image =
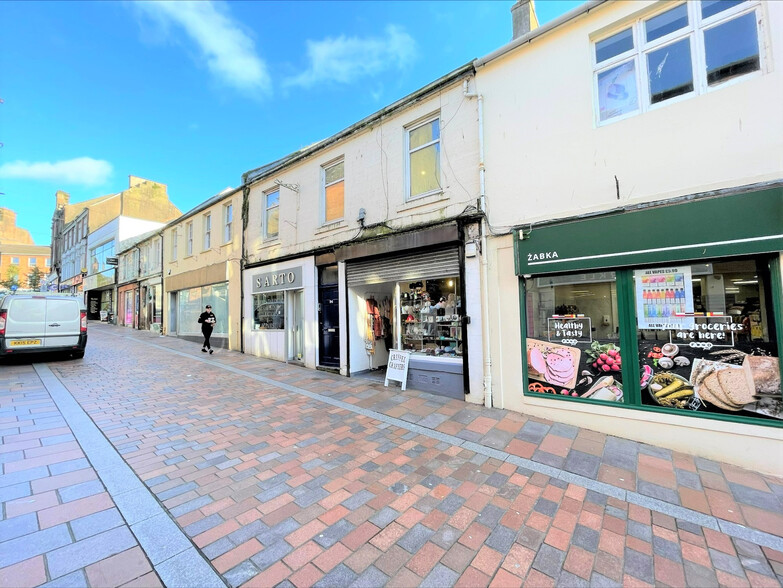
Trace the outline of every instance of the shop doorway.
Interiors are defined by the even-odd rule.
[[[288,343],[289,355],[288,359],[291,361],[304,361],[305,346],[304,345],[304,290],[296,290],[289,293],[289,298],[290,310],[289,314],[291,318],[288,333]]]
[[[319,365],[333,367],[339,366],[340,358],[339,308],[338,286],[321,286],[319,290]]]

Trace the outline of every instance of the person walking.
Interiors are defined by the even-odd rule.
[[[212,313],[212,309],[211,305],[206,305],[205,310],[199,317],[198,322],[202,324],[201,328],[204,338],[204,342],[202,346],[202,352],[206,352],[213,353],[210,343],[210,339],[216,320],[216,316]]]

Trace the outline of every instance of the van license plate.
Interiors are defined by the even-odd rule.
[[[25,339],[23,340],[16,340],[10,341],[10,346],[14,347],[19,346],[32,346],[41,344],[41,339]]]

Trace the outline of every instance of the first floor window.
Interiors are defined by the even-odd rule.
[[[324,185],[324,200],[323,204],[324,218],[325,223],[335,222],[343,218],[344,214],[344,162],[341,162],[325,167],[323,171]]]
[[[227,243],[231,241],[233,236],[233,204],[229,203],[224,206],[224,229],[223,242]]]
[[[208,250],[211,246],[211,214],[206,214],[203,218],[203,227],[204,232],[203,237],[203,250]]]
[[[253,330],[279,330],[285,328],[285,294],[283,290],[278,292],[253,294]]]
[[[279,191],[276,191],[265,194],[264,227],[264,238],[271,239],[278,237],[279,231]]]
[[[761,16],[759,2],[748,0],[702,0],[682,3],[641,19],[617,32],[594,43],[594,68],[598,107],[598,121],[602,122],[640,111],[679,96],[704,92],[727,81],[762,69],[758,23]]]
[[[35,257],[31,257],[30,259],[29,257],[28,264],[30,266],[35,266],[37,261]]]
[[[435,118],[408,129],[406,133],[408,153],[407,163],[409,180],[407,188],[407,198],[413,198],[431,193],[441,189],[440,174],[440,123],[439,118]]]
[[[178,229],[172,229],[171,234],[171,248],[170,253],[171,257],[171,261],[176,261],[178,253],[177,254],[178,244]]]
[[[186,254],[189,256],[193,254],[193,223],[189,222],[186,226]]]

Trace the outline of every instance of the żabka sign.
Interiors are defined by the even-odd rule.
[[[302,266],[271,272],[267,272],[253,276],[252,292],[257,293],[281,290],[302,288]]]

